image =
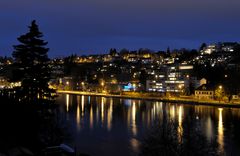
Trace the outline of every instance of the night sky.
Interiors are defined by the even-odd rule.
[[[48,46],[50,49],[49,55],[52,57],[59,56],[66,56],[76,52],[78,55],[86,54],[107,53],[110,48],[115,48],[119,49],[126,48],[132,50],[142,48],[148,48],[154,50],[166,50],[169,45],[171,49],[178,48],[198,48],[202,42],[212,43],[220,41],[239,41],[240,33],[240,0],[0,0],[0,55],[6,55],[10,56],[13,50],[12,45],[19,43],[15,40],[18,36],[27,32],[27,27],[33,19],[36,19],[41,31],[44,33],[44,39],[49,42]]]

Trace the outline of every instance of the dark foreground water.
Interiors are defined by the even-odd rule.
[[[82,153],[86,153],[92,156],[131,156],[138,155],[140,148],[143,139],[152,127],[153,124],[157,122],[162,122],[163,113],[165,113],[168,120],[176,121],[180,128],[184,123],[186,118],[190,118],[199,121],[201,130],[206,137],[208,141],[216,139],[218,146],[218,150],[221,151],[227,155],[240,155],[240,109],[234,108],[224,108],[208,106],[196,106],[181,104],[176,104],[153,101],[128,99],[99,97],[63,94],[59,96],[57,101],[60,105],[60,109],[59,113],[69,137],[66,141],[69,144],[76,147],[76,149]],[[183,133],[184,129],[183,129],[177,133]]]

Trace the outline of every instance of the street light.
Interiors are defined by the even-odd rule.
[[[215,93],[217,98],[219,99],[219,104],[224,94],[223,90],[223,86],[221,85],[219,85],[218,88]]]
[[[104,82],[101,82],[101,86],[104,86]]]
[[[135,93],[136,90],[136,84],[133,84],[133,89]]]
[[[84,87],[85,83],[83,82],[81,82],[82,88],[83,91],[84,89]]]
[[[178,87],[180,90],[184,87],[183,86],[182,84],[179,84]]]
[[[183,84],[179,84],[178,86],[180,94],[184,91],[183,90],[184,85]]]

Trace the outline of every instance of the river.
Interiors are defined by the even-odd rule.
[[[154,123],[162,121],[164,111],[168,120],[172,120],[178,123],[179,127],[183,125],[187,116],[199,122],[200,124],[201,131],[209,142],[215,138],[218,145],[218,150],[221,151],[227,155],[240,155],[240,108],[225,108],[209,106],[197,106],[186,104],[166,103],[158,101],[139,100],[133,99],[111,98],[91,96],[60,94],[57,100],[57,102],[60,106],[59,112],[61,120],[67,132],[66,142],[82,153],[86,153],[92,156],[134,156],[139,154],[141,144],[143,139],[152,127]],[[183,127],[181,131],[185,131]]]

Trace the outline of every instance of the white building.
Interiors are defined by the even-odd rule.
[[[163,70],[162,68],[163,73],[159,75],[155,74],[155,76],[153,79],[147,80],[146,85],[146,90],[150,92],[173,92],[178,93],[183,92],[188,89],[189,89],[190,82],[191,80],[190,75],[193,68],[193,66],[189,65],[179,65],[175,66],[166,66]]]

